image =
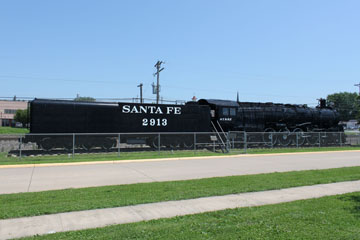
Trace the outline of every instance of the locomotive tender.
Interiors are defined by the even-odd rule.
[[[30,102],[30,133],[35,135],[28,136],[24,141],[31,142],[35,142],[44,149],[59,148],[72,148],[72,136],[67,134],[77,133],[76,145],[81,148],[88,149],[95,147],[100,147],[108,149],[116,145],[117,137],[115,134],[121,133],[121,143],[129,143],[146,144],[153,147],[157,147],[158,143],[158,135],[153,133],[176,132],[208,132],[212,130],[209,127],[210,122],[209,107],[191,103],[191,102],[184,105],[177,105],[126,103],[90,102],[84,102],[57,100],[36,99]],[[177,139],[164,137],[161,142],[171,145],[188,144],[192,140],[185,137],[182,142]],[[57,136],[43,135],[48,133],[57,134]],[[139,133],[139,135],[128,135],[125,133]],[[84,133],[93,133],[91,136]]]
[[[42,149],[61,148],[72,148],[72,137],[61,134],[76,134],[76,147],[87,149],[98,147],[109,149],[119,143],[130,143],[145,144],[157,148],[159,144],[157,133],[166,133],[173,132],[184,133],[176,137],[169,135],[161,138],[161,145],[172,147],[176,146],[191,147],[194,139],[185,133],[196,132],[227,132],[232,131],[263,132],[263,141],[267,141],[274,136],[267,133],[277,132],[281,136],[270,140],[285,146],[291,143],[290,133],[295,132],[302,137],[300,143],[304,144],[306,139],[309,144],[315,144],[314,140],[310,136],[306,136],[306,132],[337,132],[343,129],[338,125],[339,117],[336,111],[326,106],[324,100],[320,100],[320,106],[316,108],[310,108],[304,105],[244,102],[208,99],[201,99],[197,102],[188,102],[182,105],[93,102],[85,102],[58,100],[36,99],[30,102],[30,135],[25,137],[25,142],[36,142]],[[43,134],[59,134],[56,138]],[[120,140],[115,136],[119,133],[123,134]],[[85,135],[85,133],[94,133],[94,135]],[[137,133],[135,136],[125,133]]]

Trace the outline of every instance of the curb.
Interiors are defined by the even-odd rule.
[[[64,166],[78,166],[85,165],[108,164],[113,164],[132,163],[151,162],[168,161],[191,160],[213,159],[216,158],[239,158],[237,157],[245,158],[249,157],[268,156],[296,155],[315,154],[337,153],[350,152],[360,152],[360,150],[342,150],[338,151],[329,151],[307,152],[283,153],[277,153],[255,154],[241,154],[226,156],[210,156],[188,157],[167,158],[147,159],[123,160],[117,160],[99,161],[77,162],[55,163],[40,163],[28,164],[6,165],[0,165],[0,169],[17,168],[49,167]]]

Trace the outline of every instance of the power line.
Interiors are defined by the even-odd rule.
[[[134,84],[130,82],[109,81],[105,81],[87,80],[71,79],[61,78],[57,78],[39,77],[34,77],[22,76],[4,75],[0,75],[0,78],[10,78],[23,79],[40,80],[53,81],[72,82],[81,82],[92,83],[96,83],[119,84]]]

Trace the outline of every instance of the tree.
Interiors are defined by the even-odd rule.
[[[29,122],[28,115],[28,109],[23,109],[25,110],[17,110],[15,114],[14,119],[17,122],[23,123],[22,124],[24,128]]]
[[[360,110],[359,97],[357,93],[343,92],[339,92],[341,93],[337,93],[331,94],[327,96],[327,100],[329,104],[333,105],[333,107],[340,115],[340,120],[343,121],[347,121],[353,119],[357,119],[359,117]]]
[[[75,98],[74,101],[78,101],[89,102],[94,102],[97,100],[95,98],[89,97],[81,97],[79,96]]]

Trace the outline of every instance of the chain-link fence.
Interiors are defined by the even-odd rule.
[[[228,132],[224,133],[220,132],[200,133],[140,133],[78,134],[44,134],[0,135],[0,152],[19,157],[39,155],[66,154],[73,157],[77,154],[86,153],[115,153],[120,156],[123,152],[144,152],[185,151],[192,151],[196,152],[201,151],[224,152],[224,153],[233,152],[246,153],[249,149],[258,148],[290,148],[313,147],[322,147],[360,146],[360,133],[355,133],[347,134],[343,132],[285,132]]]

